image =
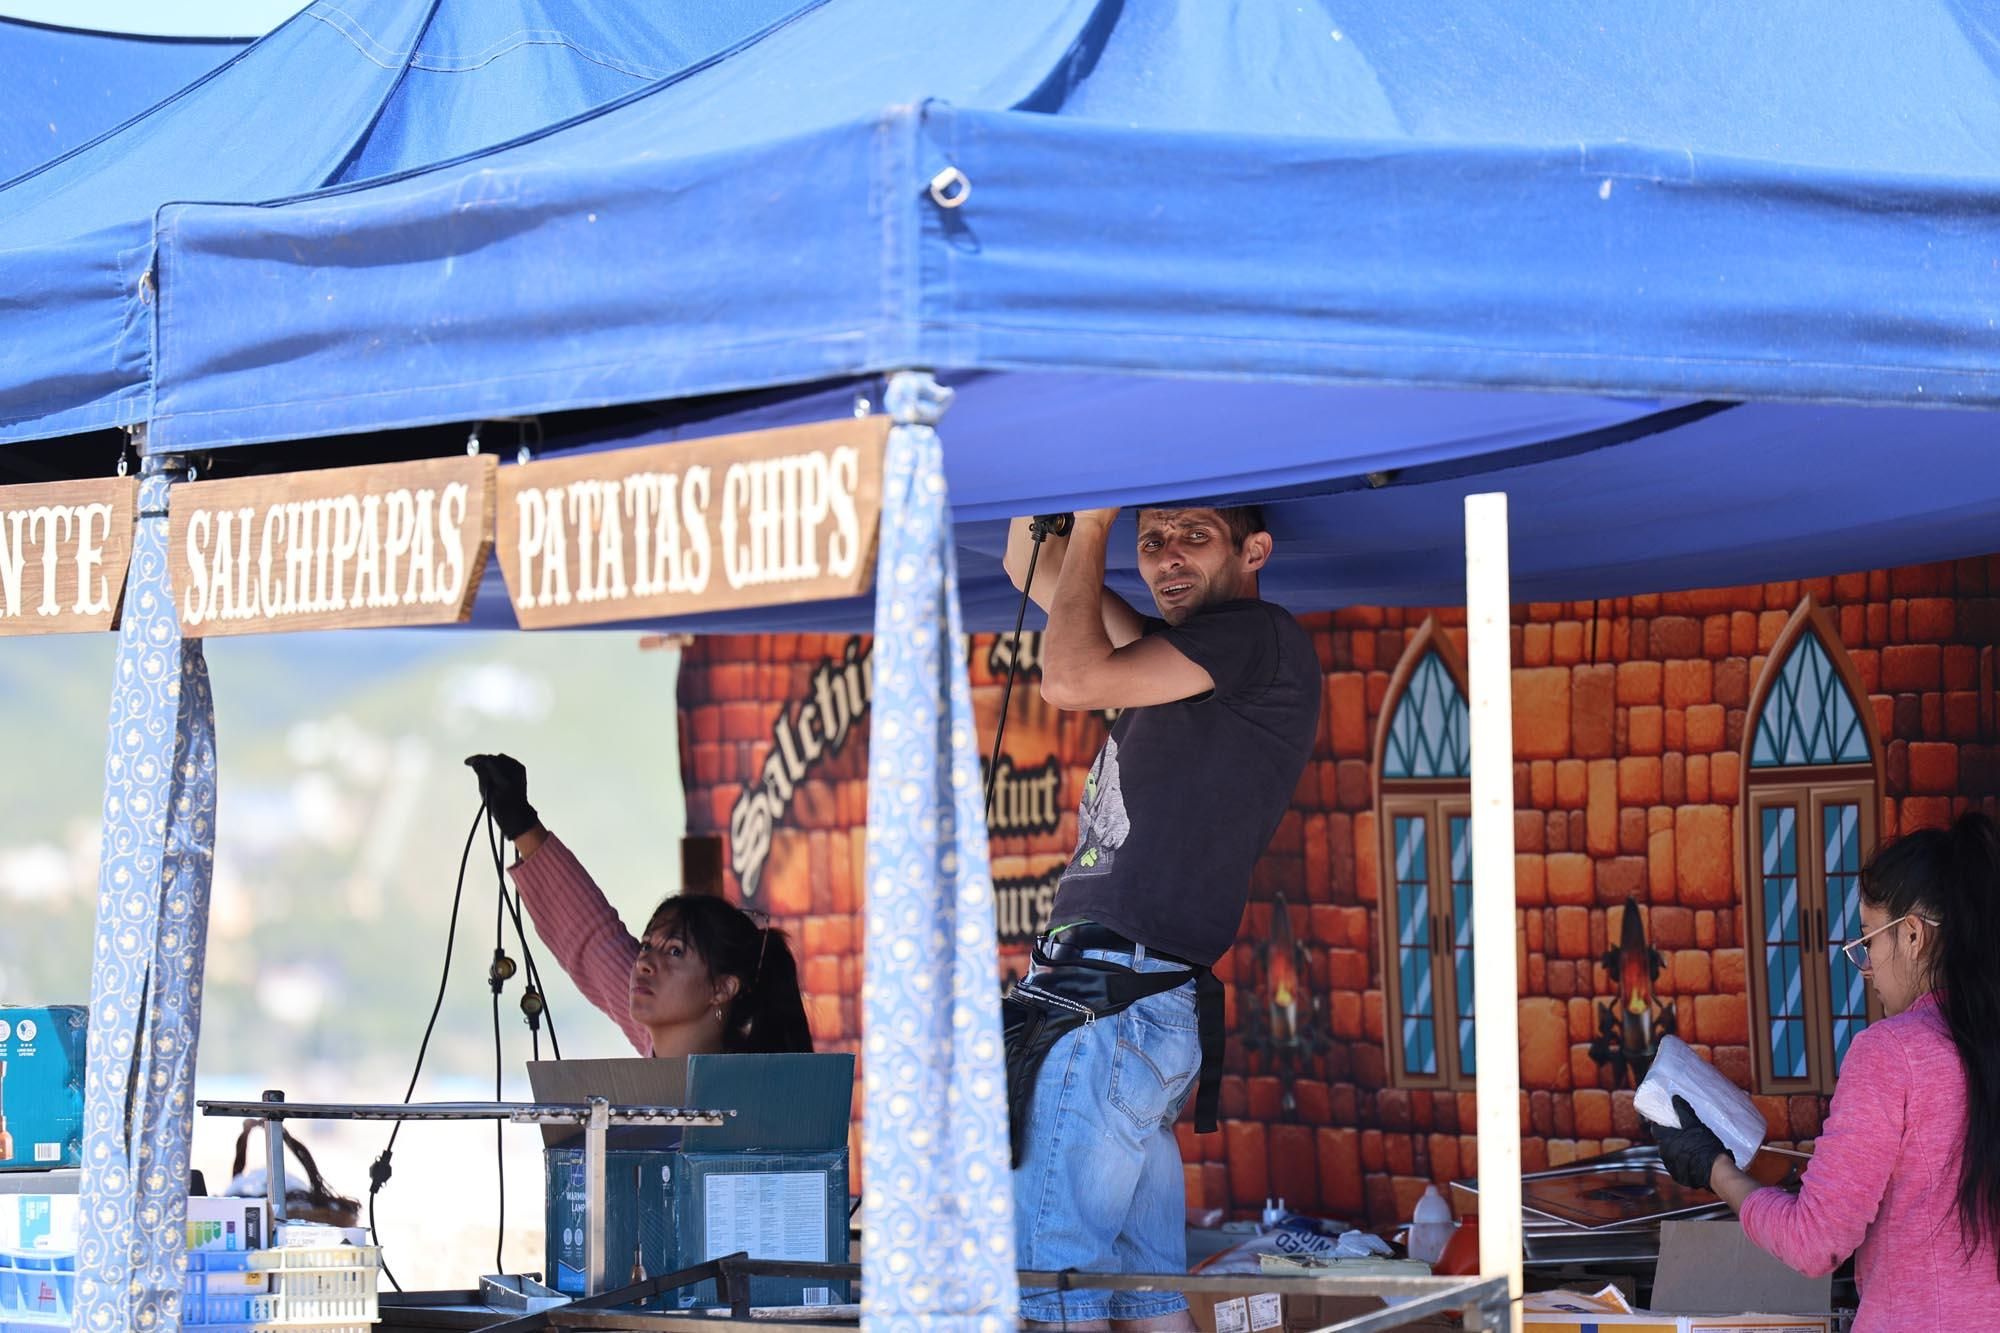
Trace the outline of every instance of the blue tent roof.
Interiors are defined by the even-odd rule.
[[[675,84],[557,132],[437,171],[272,208],[186,206],[164,214],[160,247],[177,328],[161,342],[155,427],[162,446],[212,445],[804,382],[894,367],[1057,369],[1781,399],[1992,405],[2000,340],[1989,314],[2000,291],[2000,85],[1984,20],[1948,0],[1917,0],[1882,18],[1793,0],[1706,16],[1468,0],[1401,8],[1333,2],[1126,6],[1107,0],[1037,0],[1015,5],[837,0]],[[939,208],[925,188],[946,167],[972,183],[964,208]],[[235,318],[252,294],[274,320]]]
[[[182,451],[324,436],[330,464],[355,436],[399,427],[709,396],[704,431],[841,410],[877,371],[930,366],[964,385],[945,430],[971,621],[998,621],[993,525],[1000,514],[1171,496],[1277,494],[1280,541],[1306,556],[1272,586],[1295,605],[1454,599],[1459,493],[1475,484],[1546,487],[1545,503],[1516,503],[1516,572],[1531,595],[1582,596],[1962,555],[1991,547],[2000,486],[1984,481],[1978,417],[1915,409],[2000,403],[1994,304],[2000,293],[2000,43],[1984,10],[1952,0],[1913,0],[1888,16],[1789,0],[1735,11],[1610,12],[1582,1],[1441,0],[1416,12],[1336,0],[1131,6],[1110,1],[830,0],[624,101],[463,161],[265,204],[172,204],[159,213],[151,448]],[[865,613],[840,605],[762,613],[738,624],[864,623]],[[1915,460],[1892,487],[1878,481],[1885,437]],[[1627,515],[1584,542],[1586,496]],[[55,413],[4,429],[23,439],[80,419]],[[773,403],[746,390],[835,385]],[[1725,412],[1690,406],[1699,399],[1759,400]]]
[[[451,159],[566,120],[696,66],[784,18],[809,0],[745,0],[727,5],[646,6],[606,14],[589,5],[507,0],[449,4],[433,0],[320,0],[221,67],[110,134],[0,188],[0,307],[6,321],[0,344],[0,440],[51,437],[147,419],[153,337],[150,282],[156,209],[171,200],[268,198]]]
[[[0,18],[0,69],[8,72],[0,84],[0,181],[5,181],[85,143],[131,118],[228,59],[246,44],[242,39],[174,39],[83,31]]]

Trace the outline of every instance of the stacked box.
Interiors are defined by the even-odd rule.
[[[43,1169],[80,1166],[83,1113],[83,1083],[87,1013],[81,1006],[17,1007],[0,1005],[0,1169]]]
[[[847,1261],[848,1161],[845,1147],[833,1150],[776,1152],[755,1149],[683,1153],[682,1185],[675,1195],[675,1229],[683,1267],[742,1251],[754,1258],[822,1263]],[[750,1303],[759,1306],[824,1305],[847,1301],[847,1284],[778,1277],[755,1277],[750,1280]],[[713,1299],[713,1293],[697,1292],[702,1299]]]
[[[609,1287],[624,1286],[640,1272],[651,1278],[742,1250],[758,1258],[844,1263],[847,1258],[847,1133],[853,1082],[852,1055],[699,1055],[684,1060],[591,1061],[530,1066],[539,1100],[574,1101],[595,1090],[622,1104],[678,1105],[735,1110],[726,1126],[670,1130],[613,1130],[607,1155],[606,1272]],[[582,1131],[559,1130],[546,1150],[548,1285],[569,1295],[584,1294],[588,1262]],[[751,1283],[752,1303],[769,1306],[846,1302],[848,1285],[760,1277]],[[673,1293],[659,1304],[682,1308],[715,1302],[720,1296],[704,1283]]]
[[[672,1271],[679,1251],[674,1233],[673,1183],[679,1154],[670,1150],[626,1149],[607,1153],[606,1245],[611,1259],[606,1270],[611,1286],[622,1286],[641,1268],[648,1277]],[[546,1148],[548,1286],[575,1297],[585,1293],[587,1265],[587,1218],[585,1192],[585,1150],[580,1146]]]

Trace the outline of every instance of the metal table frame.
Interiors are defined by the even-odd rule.
[[[1274,1292],[1294,1296],[1405,1297],[1401,1303],[1326,1326],[1316,1333],[1379,1333],[1440,1312],[1462,1312],[1467,1330],[1511,1330],[1515,1325],[1505,1276],[1372,1278],[1323,1276],[1144,1274],[1105,1275],[1023,1270],[1017,1275],[1023,1286],[1242,1295]],[[617,1308],[653,1299],[677,1288],[713,1280],[719,1298],[730,1307],[728,1322],[749,1321],[760,1327],[818,1333],[853,1318],[833,1308],[821,1319],[802,1309],[786,1309],[777,1318],[752,1314],[749,1279],[768,1276],[854,1282],[861,1277],[861,1266],[753,1260],[740,1252],[546,1310],[476,1326],[484,1333],[557,1333],[568,1330],[626,1330],[630,1333],[665,1333],[717,1326],[718,1315],[695,1312],[647,1312]],[[409,1324],[424,1324],[421,1299],[384,1302],[384,1315],[416,1316]],[[435,1321],[435,1327],[470,1328],[461,1315]]]
[[[200,1101],[203,1114],[280,1121],[288,1119],[381,1120],[500,1120],[523,1124],[577,1124],[584,1127],[589,1265],[586,1296],[562,1306],[484,1325],[485,1333],[541,1333],[545,1330],[682,1330],[715,1325],[715,1316],[618,1310],[698,1282],[713,1281],[733,1320],[752,1320],[749,1279],[760,1276],[820,1278],[850,1282],[862,1277],[859,1265],[761,1261],[740,1252],[614,1290],[605,1290],[606,1138],[611,1125],[717,1126],[736,1112],[652,1106],[612,1106],[600,1096],[581,1104],[483,1102],[351,1104],[286,1102],[281,1091],[266,1091],[259,1102]],[[1153,1274],[1106,1275],[1022,1270],[1018,1275],[1021,1286],[1243,1295],[1274,1292],[1302,1296],[1403,1297],[1403,1302],[1327,1326],[1316,1333],[1380,1333],[1435,1313],[1462,1312],[1467,1330],[1512,1330],[1512,1308],[1507,1277],[1373,1277]],[[267,1133],[268,1189],[274,1224],[284,1219],[285,1176],[282,1135]],[[822,1331],[829,1325],[799,1312],[790,1320],[754,1319],[760,1327]],[[384,1309],[412,1313],[422,1305],[384,1300]]]
[[[386,1121],[496,1120],[538,1125],[581,1124],[585,1139],[585,1194],[588,1258],[585,1290],[592,1295],[605,1291],[605,1262],[607,1137],[610,1126],[720,1126],[737,1112],[653,1106],[612,1106],[604,1097],[592,1097],[580,1104],[488,1102],[419,1103],[287,1103],[282,1092],[272,1090],[256,1102],[201,1101],[196,1104],[207,1115],[251,1118],[280,1122],[289,1119],[373,1120]],[[286,1172],[283,1164],[283,1133],[271,1133],[267,1124],[267,1190],[273,1226],[285,1220]]]

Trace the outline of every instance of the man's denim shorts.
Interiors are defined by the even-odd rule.
[[[1117,1015],[1090,1023],[1061,1038],[1049,1052],[1036,1083],[1022,1164],[1014,1173],[1018,1267],[1031,1270],[1178,1274],[1186,1271],[1185,1188],[1175,1122],[1196,1084],[1201,1062],[1194,984],[1140,1000]],[[1047,1322],[1151,1318],[1183,1311],[1187,1303],[1179,1293],[1023,1289],[1020,1314],[1027,1320]],[[1129,953],[1089,950],[1083,956],[1134,967]],[[1143,957],[1135,969],[1144,972],[1183,970],[1177,965]]]

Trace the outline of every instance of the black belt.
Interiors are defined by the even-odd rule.
[[[1042,936],[1036,941],[1036,947],[1050,962],[1061,963],[1072,962],[1084,950],[1133,953],[1142,946],[1111,928],[1092,922],[1081,922]],[[1205,966],[1167,952],[1144,945],[1146,956],[1193,970],[1206,971]]]

